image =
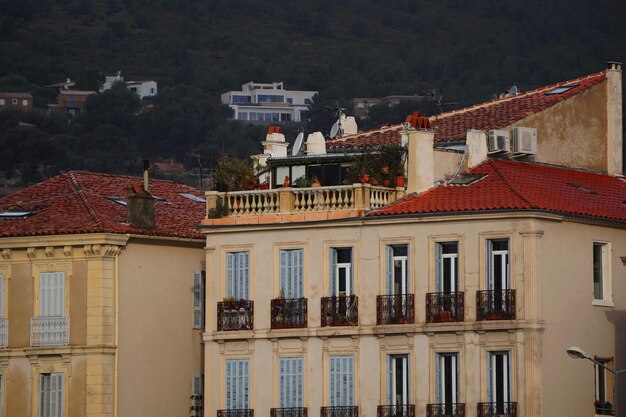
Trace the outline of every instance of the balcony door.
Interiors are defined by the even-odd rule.
[[[303,407],[304,403],[303,382],[303,357],[298,357],[286,358],[284,357],[279,359],[279,408],[288,408]]]
[[[387,291],[388,295],[404,295],[409,293],[409,284],[408,249],[408,245],[388,245],[386,248],[386,255],[387,265],[386,269],[387,275]]]
[[[230,252],[226,254],[227,279],[226,286],[226,297],[232,298],[236,300],[249,300],[249,252],[245,252]]]
[[[225,407],[227,410],[240,409],[249,409],[249,361],[246,359],[236,359],[234,360],[226,360],[225,367]]]
[[[40,317],[61,317],[65,316],[64,309],[64,272],[54,272],[50,273],[40,273]]]
[[[290,250],[280,250],[279,254],[280,260],[280,294],[286,299],[297,299],[303,297],[303,259],[304,253],[303,249],[292,249]]]
[[[352,248],[331,248],[329,256],[330,258],[330,292],[331,296],[349,296],[353,294],[353,261]]]
[[[510,352],[506,351],[507,352],[488,352],[487,363],[488,367],[487,384],[487,397],[489,402],[501,405],[505,403],[511,402],[511,383]]]
[[[436,280],[435,284],[437,293],[452,293],[458,291],[459,286],[458,279],[458,242],[441,242],[436,244]]]
[[[502,290],[510,288],[509,265],[509,239],[498,239],[496,240],[487,240],[487,290]]]
[[[388,379],[387,383],[388,401],[388,405],[405,405],[409,404],[409,368],[408,355],[388,355],[387,358]]]
[[[436,395],[436,402],[439,404],[443,404],[449,406],[460,402],[460,393],[458,355],[457,353],[436,353],[436,360],[435,368],[436,376],[436,387],[435,391]]]
[[[355,406],[354,389],[354,356],[330,356],[330,370],[329,374],[330,378],[329,388],[330,406],[335,407]]]

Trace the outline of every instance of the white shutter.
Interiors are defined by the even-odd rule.
[[[495,367],[495,354],[491,352],[487,352],[487,367],[488,365],[487,374],[487,402],[495,402],[495,392],[494,385],[495,381],[494,377]]]
[[[394,278],[393,273],[394,275],[393,252],[393,247],[388,245],[385,247],[386,251],[386,265],[387,287],[387,294],[391,295],[394,293],[393,286],[394,282]]]
[[[351,356],[335,356],[330,358],[330,406],[352,406],[354,403],[354,358]]]
[[[64,316],[64,272],[55,272],[53,273],[41,273],[40,278],[40,316],[48,316],[59,317]]]
[[[249,252],[240,252],[236,254],[237,256],[237,281],[238,287],[235,295],[236,299],[240,299],[247,300],[249,299]]]
[[[249,400],[249,360],[226,360],[226,409],[247,409]]]
[[[280,250],[280,287],[286,299],[290,299],[301,298],[303,295],[303,249],[296,249],[292,250]]]
[[[203,394],[204,389],[203,385],[203,375],[201,374],[195,374],[193,375],[192,386],[192,394],[195,396],[202,396]]]
[[[226,283],[226,297],[235,297],[235,253],[226,253],[226,268],[227,272]]]
[[[330,269],[329,274],[330,280],[330,284],[329,288],[330,292],[330,296],[334,296],[338,291],[336,287],[337,261],[337,249],[331,248],[329,252],[329,263]]]
[[[203,271],[194,271],[193,276],[193,328],[200,329],[204,328],[204,282]]]
[[[444,267],[443,269],[442,248],[442,243],[435,243],[435,257],[436,255],[435,264],[435,283],[436,287],[435,292],[443,292],[443,273]]]
[[[51,374],[40,374],[39,399],[39,417],[63,417],[63,373],[53,373]]]
[[[302,407],[304,402],[303,395],[303,358],[298,357],[296,358],[280,358],[279,363],[279,407],[281,408]]]

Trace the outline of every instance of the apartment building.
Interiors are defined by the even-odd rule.
[[[283,82],[265,83],[256,83],[252,81],[242,85],[241,91],[229,91],[221,94],[221,102],[228,105],[233,111],[233,119],[268,123],[277,122],[307,122],[308,107],[317,91],[285,90]]]
[[[622,311],[626,305],[626,286],[621,278],[626,269],[626,183],[622,177],[621,64],[609,63],[605,71],[429,118],[409,117],[406,124],[345,136],[325,144],[326,151],[339,157],[365,149],[393,142],[407,147],[407,190],[359,183],[339,186],[291,188],[207,194],[207,214],[225,206],[227,216],[212,215],[203,221],[207,270],[204,415],[247,417],[251,415],[336,417],[439,416],[500,417],[613,414],[612,381],[601,368],[569,359],[564,349],[577,344],[609,365],[624,368]]]
[[[149,180],[147,193],[142,187],[141,178],[80,172],[68,172],[0,199],[0,415],[4,417],[161,416],[200,415],[203,365],[201,338],[203,325],[204,240],[195,227],[204,215],[205,203],[200,192],[187,186],[161,180]]]

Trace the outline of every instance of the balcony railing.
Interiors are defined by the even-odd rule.
[[[254,410],[252,409],[229,409],[227,410],[218,410],[217,413],[217,417],[254,417]]]
[[[377,325],[394,324],[410,324],[414,323],[414,294],[398,294],[396,295],[381,295],[377,296]]]
[[[35,347],[42,346],[65,346],[69,344],[69,317],[58,316],[60,317],[35,317],[31,318],[30,338],[31,346]]]
[[[612,404],[608,402],[605,402],[595,401],[594,406],[595,404],[595,414],[598,415],[614,415],[614,410]]]
[[[322,297],[321,302],[321,327],[334,326],[354,326],[358,325],[358,297],[353,295],[349,296],[344,296]]]
[[[253,319],[254,305],[253,301],[245,300],[239,300],[237,301],[226,301],[217,303],[217,330],[222,331],[251,330],[253,329]]]
[[[8,345],[8,328],[9,322],[8,324],[8,319],[4,318],[0,318],[0,348],[6,348]]]
[[[288,299],[282,298],[271,299],[271,329],[307,328],[307,298]]]
[[[478,411],[478,417],[517,417],[517,402],[503,402],[501,403],[478,403],[477,407]]]
[[[321,407],[321,417],[358,417],[359,413],[358,406],[337,406],[333,407]]]
[[[411,404],[405,405],[379,405],[377,409],[377,417],[415,417],[415,405]]]
[[[353,185],[299,188],[284,187],[279,189],[239,191],[224,193],[213,191],[207,192],[207,216],[210,209],[216,208],[218,200],[225,204],[229,214],[234,216],[282,213],[292,213],[365,210],[383,207],[404,196],[404,191],[393,188],[376,186],[368,184],[351,184]]]
[[[426,319],[428,323],[455,322],[460,322],[464,320],[464,292],[440,292],[436,293],[426,293]]]
[[[476,303],[477,307],[477,320],[510,320],[515,319],[515,312],[516,308],[515,301],[515,289],[503,289],[501,290],[493,290],[477,291],[476,295],[477,299]]]
[[[292,407],[290,408],[270,408],[270,417],[307,417],[307,407]]]
[[[426,417],[465,417],[465,403],[441,403],[439,404],[427,404],[427,412]]]

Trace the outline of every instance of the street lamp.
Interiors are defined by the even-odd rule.
[[[598,361],[592,357],[579,347],[574,346],[566,349],[567,354],[571,357],[577,359],[587,359],[614,375],[613,382],[614,385],[613,390],[613,399],[614,417],[618,417],[617,405],[618,397],[617,390],[618,392],[618,378],[617,378],[619,374],[626,371],[626,369],[616,370],[609,368],[602,363]]]

